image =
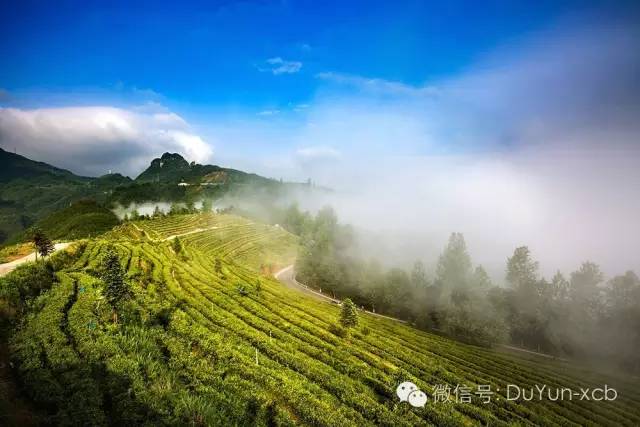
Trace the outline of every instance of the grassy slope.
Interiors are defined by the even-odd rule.
[[[213,425],[291,423],[341,426],[379,424],[393,425],[550,424],[583,424],[639,425],[640,419],[638,381],[627,378],[609,378],[558,362],[527,358],[469,346],[390,321],[362,315],[360,327],[346,340],[328,332],[339,316],[339,307],[309,298],[259,273],[264,264],[288,265],[294,257],[296,238],[279,229],[226,215],[188,215],[121,226],[101,240],[88,243],[71,269],[59,275],[61,283],[41,299],[42,309],[13,342],[21,372],[40,403],[49,405],[55,397],[75,403],[58,417],[102,421],[105,415],[130,423],[135,414],[144,413],[148,422],[192,423]],[[620,396],[615,402],[508,402],[503,398],[484,404],[474,398],[473,404],[429,402],[423,410],[397,403],[394,391],[400,380],[411,380],[430,395],[438,384],[492,385],[494,391],[512,382],[526,388],[538,383],[556,387],[615,386]],[[98,255],[107,244],[116,244],[135,292],[134,307],[117,327],[110,323],[110,312],[100,300],[100,284],[86,272],[97,267]],[[186,253],[181,257],[174,254],[167,239],[181,233]],[[235,289],[240,282],[251,290],[245,297]],[[261,283],[260,293],[254,288],[257,281]],[[83,382],[71,375],[77,372]]]
[[[23,257],[30,254],[34,251],[34,245],[31,243],[22,243],[14,245],[5,247],[0,250],[0,263],[7,263]]]
[[[37,226],[41,228],[44,233],[52,239],[59,239],[63,238],[69,240],[100,235],[111,229],[120,222],[111,210],[99,205],[94,200],[80,200],[66,208],[49,215],[36,223]]]

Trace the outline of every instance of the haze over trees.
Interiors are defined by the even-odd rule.
[[[387,314],[410,322],[421,328],[439,330],[464,341],[484,345],[507,343],[554,355],[613,363],[637,373],[640,368],[637,355],[640,351],[640,278],[630,270],[605,282],[598,265],[590,261],[585,262],[567,278],[559,271],[549,280],[540,276],[538,263],[527,246],[517,247],[505,263],[505,287],[495,286],[482,265],[474,266],[462,233],[452,233],[437,262],[433,278],[427,275],[424,263],[417,261],[410,272],[398,268],[384,269],[377,261],[360,259],[354,249],[353,233],[350,227],[341,225],[331,207],[322,209],[315,217],[292,206],[286,211],[283,226],[301,237],[303,249],[295,265],[298,281],[341,298],[347,298],[369,310]]]

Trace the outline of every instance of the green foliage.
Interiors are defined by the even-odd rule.
[[[30,160],[18,155],[1,150],[0,155],[0,202],[0,238],[0,242],[16,242],[25,238],[24,230],[39,221],[58,211],[69,208],[69,203],[90,197],[99,202],[106,202],[109,191],[129,179],[119,176],[122,180],[98,178],[90,178],[77,176],[68,171],[56,168],[47,164]],[[41,228],[54,239],[58,237],[58,221],[64,221],[60,226],[66,226],[67,218],[63,215],[44,224],[40,224]],[[92,229],[92,223],[99,223],[101,218],[80,220],[82,224],[70,225],[68,230],[62,230],[64,234],[71,230],[82,229],[83,225]]]
[[[21,328],[12,328],[11,352],[24,391],[46,414],[50,424],[107,425],[305,425],[331,426],[498,425],[523,424],[637,425],[640,421],[635,383],[594,373],[586,375],[583,368],[529,356],[520,356],[464,344],[393,321],[359,313],[360,333],[335,323],[342,309],[281,285],[258,268],[269,259],[282,266],[289,262],[297,240],[283,230],[225,215],[176,215],[124,225],[88,244],[63,263],[51,288],[32,298],[20,320]],[[395,387],[408,379],[430,394],[436,384],[490,385],[497,395],[489,404],[480,403],[431,405],[420,411],[397,402]],[[623,399],[601,405],[576,400],[559,402],[516,402],[504,400],[504,384],[545,384],[576,389],[596,384],[615,386]],[[100,257],[111,247],[112,259],[130,284],[130,298],[121,304],[119,325],[111,322],[112,309],[103,299],[104,282],[92,276],[92,271],[109,270]],[[164,239],[179,234],[191,257],[178,263]],[[414,287],[413,275],[395,272],[378,276]],[[239,295],[234,284],[261,284],[261,294]],[[612,302],[621,289],[635,288],[620,279],[612,288]],[[217,259],[225,277],[214,272]],[[141,239],[137,225],[148,236]]]
[[[340,325],[341,324],[330,324],[329,327],[329,331],[333,334],[341,338],[347,338],[349,335],[349,329]]]
[[[42,235],[36,243],[37,251],[43,259],[47,256],[52,253],[55,248],[54,244],[46,235]]]
[[[28,233],[29,239],[33,244],[36,250],[36,261],[38,253],[42,258],[44,258],[54,251],[55,248],[53,243],[45,233],[38,227],[34,226],[35,227],[30,228]]]
[[[508,340],[508,328],[501,316],[489,307],[476,303],[462,306],[451,306],[445,313],[445,319],[443,322],[445,332],[452,336],[469,343],[489,347],[497,343],[502,343]]]
[[[538,262],[532,260],[528,247],[524,246],[515,249],[513,256],[507,259],[507,271],[506,278],[508,283],[515,289],[530,290],[534,289],[537,281],[538,269]]]
[[[80,238],[96,236],[105,232],[111,229],[119,223],[118,219],[112,211],[100,205],[93,200],[81,200],[74,203],[70,206],[54,213],[37,222],[37,226],[54,239],[67,239],[72,240]]]
[[[471,260],[466,248],[466,244],[462,233],[452,233],[445,249],[439,258],[436,273],[436,280],[437,284],[447,296],[455,291],[467,290],[471,267]]]
[[[13,321],[17,313],[22,313],[37,296],[51,288],[55,280],[54,273],[51,262],[47,262],[23,264],[7,275],[0,278],[0,305],[2,313],[2,318],[6,321]]]
[[[160,158],[154,159],[149,167],[135,181],[116,173],[95,178],[78,176],[68,171],[2,150],[0,154],[0,243],[15,243],[24,239],[24,231],[36,222],[43,221],[39,226],[54,239],[75,239],[85,237],[93,237],[110,229],[119,222],[107,208],[116,205],[128,206],[134,202],[165,200],[186,203],[249,191],[256,194],[266,193],[269,201],[290,185],[256,175],[212,165],[190,164],[179,155],[166,153]],[[83,212],[82,202],[86,199],[95,200],[96,205],[91,213]],[[183,180],[194,185],[187,187],[176,185]],[[73,205],[80,200],[80,206]]]
[[[213,205],[212,200],[207,198],[202,201],[202,206],[201,210],[203,213],[207,213],[212,211]]]
[[[176,254],[181,254],[183,247],[179,237],[174,237],[171,242],[171,246],[173,250]]]
[[[114,248],[108,248],[103,257],[102,264],[102,275],[101,277],[105,284],[103,293],[105,296],[109,304],[115,309],[125,300],[130,297],[130,290],[124,279],[124,275],[120,263],[120,259]]]
[[[246,285],[245,285],[241,283],[237,283],[236,286],[236,291],[242,296],[247,296],[249,295],[249,291]]]
[[[358,316],[357,309],[354,303],[348,298],[347,298],[342,301],[340,318],[340,322],[343,327],[347,328],[351,328],[357,326],[358,322]]]

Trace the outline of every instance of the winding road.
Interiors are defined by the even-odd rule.
[[[299,282],[295,278],[294,264],[292,264],[280,270],[274,274],[275,278],[287,286],[291,288],[300,290],[317,298],[323,300],[327,300],[335,304],[340,305],[342,301],[332,298],[327,295],[318,292]],[[403,320],[361,309],[360,311],[376,317],[383,318],[397,322],[406,324],[407,322]]]
[[[306,285],[299,282],[295,279],[294,265],[292,264],[280,270],[274,274],[274,277],[289,288],[300,290],[320,300],[329,301],[340,306],[341,301],[337,299],[332,298],[327,295],[323,294],[312,289]],[[529,354],[537,356],[551,359],[562,362],[569,362],[569,360],[551,355],[522,348],[503,344],[497,346],[505,350]],[[407,324],[407,321],[388,316],[383,315],[366,310],[359,310],[365,313],[379,318],[383,318],[397,322]]]
[[[7,263],[0,264],[0,276],[3,276],[14,270],[18,266],[26,262],[31,262],[36,260],[36,255],[34,251],[32,253],[23,257]],[[54,245],[54,252],[60,250],[64,249],[69,246],[72,242],[67,242],[63,243],[58,243]]]

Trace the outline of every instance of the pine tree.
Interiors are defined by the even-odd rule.
[[[351,300],[352,299],[346,298],[342,303],[342,307],[341,311],[340,322],[345,328],[349,328],[357,326],[358,322],[358,318],[357,309],[355,305]]]
[[[176,254],[180,254],[181,253],[183,248],[182,245],[182,244],[178,237],[175,237],[172,241],[171,245],[173,250]]]
[[[111,248],[107,250],[107,251],[103,259],[103,270],[102,279],[105,283],[104,294],[108,302],[113,307],[113,315],[114,323],[117,323],[117,314],[116,309],[121,302],[130,296],[129,288],[128,287],[124,280],[124,274],[121,267],[118,254]]]

